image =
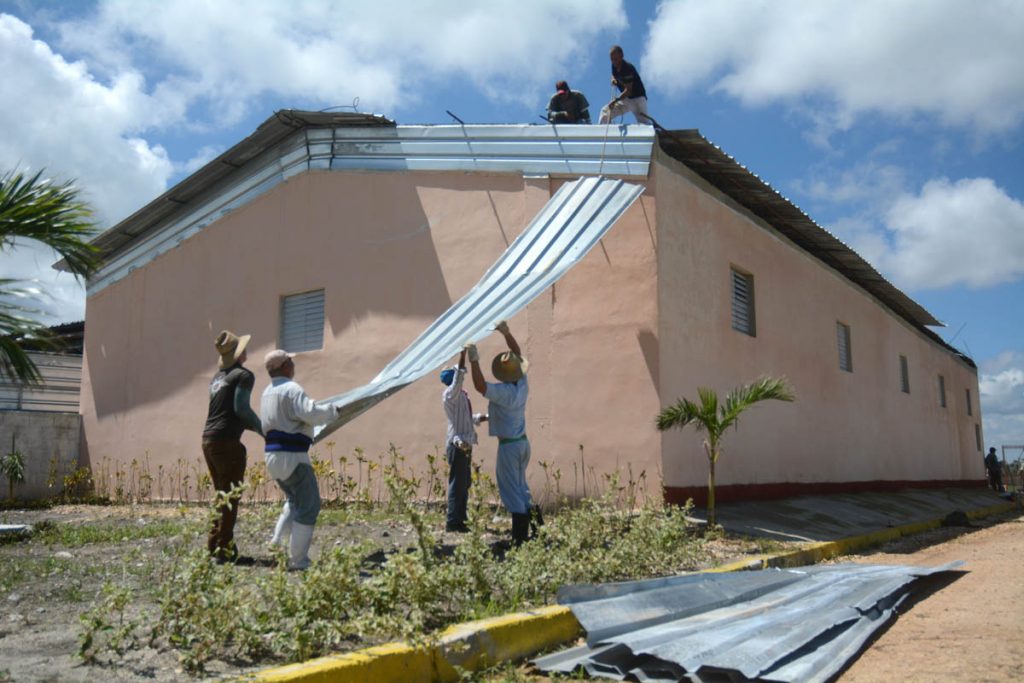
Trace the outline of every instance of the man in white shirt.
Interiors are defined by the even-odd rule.
[[[314,528],[321,504],[317,481],[308,452],[312,439],[314,426],[332,421],[338,412],[334,406],[317,406],[294,380],[295,370],[294,355],[278,349],[268,353],[263,361],[272,381],[261,397],[261,422],[266,441],[265,458],[268,476],[274,479],[285,495],[286,499],[272,539],[273,544],[289,545],[289,569],[307,569],[311,563],[308,554]]]
[[[475,426],[488,419],[485,414],[473,414],[468,394],[462,387],[466,371],[466,349],[462,350],[457,367],[441,370],[440,381],[447,386],[442,393],[442,401],[448,423],[446,439],[446,457],[449,467],[446,531],[461,533],[467,532],[467,511],[468,493],[471,480],[471,459],[473,446],[478,443]]]

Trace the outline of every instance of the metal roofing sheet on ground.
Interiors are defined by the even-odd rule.
[[[368,384],[320,402],[342,407],[338,418],[317,432],[316,442],[392,394],[449,361],[465,343],[478,341],[490,334],[497,322],[510,318],[551,285],[588,253],[643,191],[643,187],[602,177],[592,177],[565,184],[555,193],[522,234],[517,238],[471,290],[445,312]]]
[[[826,681],[839,672],[877,630],[894,616],[896,607],[908,596],[912,583],[919,577],[953,570],[963,564],[958,562],[934,568],[868,565],[842,565],[724,574],[698,574],[611,585],[570,587],[559,592],[559,602],[569,605],[587,633],[587,644],[535,660],[535,665],[544,671],[568,673],[581,669],[592,675],[622,680],[627,674],[642,680],[745,681]]]

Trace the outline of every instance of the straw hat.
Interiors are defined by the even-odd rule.
[[[520,357],[509,351],[496,355],[492,362],[492,373],[500,382],[509,383],[514,383],[519,381],[527,371],[528,367],[528,361],[524,358]]]
[[[252,335],[243,335],[240,337],[229,331],[220,331],[220,333],[215,341],[215,346],[220,357],[219,369],[228,369],[234,365],[245,350],[248,343]]]

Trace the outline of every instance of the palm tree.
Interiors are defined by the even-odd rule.
[[[0,176],[0,251],[17,247],[21,240],[37,241],[52,248],[64,261],[69,271],[78,278],[89,277],[100,266],[99,250],[87,241],[95,231],[91,208],[79,198],[77,189],[70,182],[59,184],[42,177],[42,170],[30,177],[19,171],[12,171]],[[26,383],[38,383],[41,379],[37,368],[25,349],[26,345],[52,348],[55,343],[47,329],[39,320],[42,311],[25,302],[39,296],[40,291],[12,278],[0,278],[0,375]]]
[[[720,405],[716,391],[703,387],[698,388],[700,403],[695,403],[683,397],[674,405],[663,409],[657,418],[657,427],[661,432],[674,427],[682,428],[692,423],[698,432],[707,431],[707,436],[703,443],[709,462],[708,499],[708,523],[709,529],[716,524],[715,505],[715,466],[721,454],[721,440],[726,430],[731,426],[737,425],[740,414],[758,402],[770,400],[793,401],[795,397],[783,378],[762,377],[754,382],[734,389],[726,396],[724,403]]]

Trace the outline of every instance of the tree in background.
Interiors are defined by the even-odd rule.
[[[12,171],[0,176],[0,251],[16,249],[23,240],[37,241],[52,248],[65,262],[68,270],[77,278],[86,278],[93,274],[100,264],[99,251],[87,241],[95,232],[91,208],[79,198],[78,191],[70,181],[59,185],[42,177],[42,170],[29,178],[22,172]],[[20,280],[0,277],[0,375],[28,384],[38,383],[42,377],[24,346],[52,348],[55,342],[40,319],[44,312],[30,303],[43,292]]]
[[[698,432],[707,432],[703,445],[709,461],[707,520],[709,529],[716,525],[715,500],[715,467],[721,453],[721,439],[728,428],[737,424],[740,414],[758,402],[769,400],[793,401],[795,397],[783,378],[762,377],[754,382],[732,390],[721,405],[716,391],[703,387],[698,387],[699,404],[682,397],[675,405],[663,409],[656,419],[657,427],[661,432],[675,427],[682,428],[693,423]]]

